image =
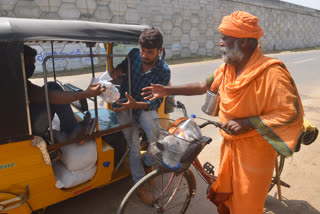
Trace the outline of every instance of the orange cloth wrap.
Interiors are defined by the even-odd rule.
[[[265,200],[273,173],[275,161],[277,153],[272,144],[273,143],[280,143],[285,146],[292,152],[296,144],[303,122],[303,108],[295,84],[283,63],[279,60],[263,56],[260,48],[256,48],[248,63],[241,74],[236,78],[235,66],[228,65],[220,86],[219,91],[221,96],[219,118],[220,122],[224,123],[232,119],[239,118],[248,118],[255,129],[243,134],[236,136],[230,135],[222,131],[221,132],[224,139],[221,148],[220,162],[218,179],[211,187],[209,193],[208,198],[218,206],[219,213],[245,214],[257,213],[262,214]],[[222,64],[215,73],[215,76],[220,76],[224,69],[225,64]]]
[[[262,28],[258,25],[258,21],[259,21],[257,17],[243,11],[237,11],[228,16],[223,17],[222,22],[218,28],[220,32],[228,36],[230,36],[236,38],[252,38],[259,39],[264,33]]]

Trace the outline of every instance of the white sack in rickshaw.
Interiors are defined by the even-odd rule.
[[[89,140],[91,141],[88,141],[83,144],[74,143],[66,146],[61,147],[62,153],[61,160],[65,166],[68,170],[72,171],[72,173],[92,168],[95,164],[97,160],[97,146],[95,141],[93,140]]]
[[[62,162],[58,161],[53,165],[53,168],[56,181],[56,187],[60,189],[63,188],[70,188],[78,185],[88,181],[94,177],[97,167],[95,164],[91,168],[85,169],[80,171],[72,172],[66,168]]]

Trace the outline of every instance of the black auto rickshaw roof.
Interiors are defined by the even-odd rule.
[[[13,18],[0,17],[0,42],[20,41],[23,42],[40,43],[46,41],[75,42],[113,42],[136,43],[137,42],[142,30],[150,27],[146,25],[139,25],[117,24],[84,21],[72,20],[57,20],[35,19]]]

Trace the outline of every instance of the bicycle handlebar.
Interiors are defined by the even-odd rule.
[[[184,117],[188,117],[186,109],[184,104],[179,101],[176,101],[176,103],[169,101],[167,101],[175,107],[175,108],[179,108],[182,109],[184,116]]]
[[[210,124],[214,125],[219,128],[225,131],[226,133],[230,134],[232,133],[228,130],[222,127],[222,124],[218,122],[207,120],[206,122],[198,126],[201,128],[202,128]],[[186,109],[184,104],[179,101],[176,101],[176,103],[169,101],[175,108],[179,108],[182,109],[184,116],[186,117],[188,116],[187,113]]]
[[[232,133],[228,130],[222,127],[222,124],[218,122],[208,120],[208,121],[198,126],[201,128],[202,128],[210,124],[214,125],[219,128],[226,132],[226,133],[230,134]]]

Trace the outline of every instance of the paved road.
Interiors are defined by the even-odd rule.
[[[318,171],[320,163],[320,148],[318,139],[316,143],[308,147],[304,148],[292,158],[286,161],[286,166],[283,179],[287,179],[293,183],[291,189],[283,190],[285,201],[281,204],[276,198],[276,190],[273,190],[269,195],[266,202],[266,213],[319,213],[320,207],[320,186],[318,182],[319,178],[319,174],[311,173],[316,170]],[[320,76],[318,70],[320,66],[320,51],[309,51],[305,52],[276,54],[272,56],[280,59],[286,64],[292,75],[296,83],[303,101],[307,119],[311,120],[314,124],[320,127],[320,112],[318,107],[320,103]],[[68,214],[72,213],[83,214],[91,214],[114,213],[121,199],[131,185],[131,179],[128,178],[100,189],[92,190],[88,192],[50,207],[46,210],[50,214]],[[170,66],[172,70],[172,84],[174,85],[203,80],[221,64],[221,59],[212,61]],[[206,186],[200,180],[199,176],[197,175],[198,182],[197,194],[193,200],[187,213],[217,213],[215,206],[206,200],[205,193]],[[221,139],[218,132],[215,128],[207,128],[203,134],[213,138],[214,142],[205,149],[200,155],[200,160],[210,160],[214,165],[218,164],[220,141]],[[184,97],[180,96],[175,98],[186,104],[189,113],[194,113],[199,116],[209,118],[200,109],[205,96]],[[83,88],[87,86],[90,81],[90,75],[82,75],[77,78],[73,77],[68,81]],[[181,116],[181,113],[175,113],[171,116],[174,118]],[[311,172],[305,170],[312,164]],[[65,77],[61,81],[67,81]],[[309,155],[309,158],[301,158]],[[304,181],[309,181],[306,185]]]

